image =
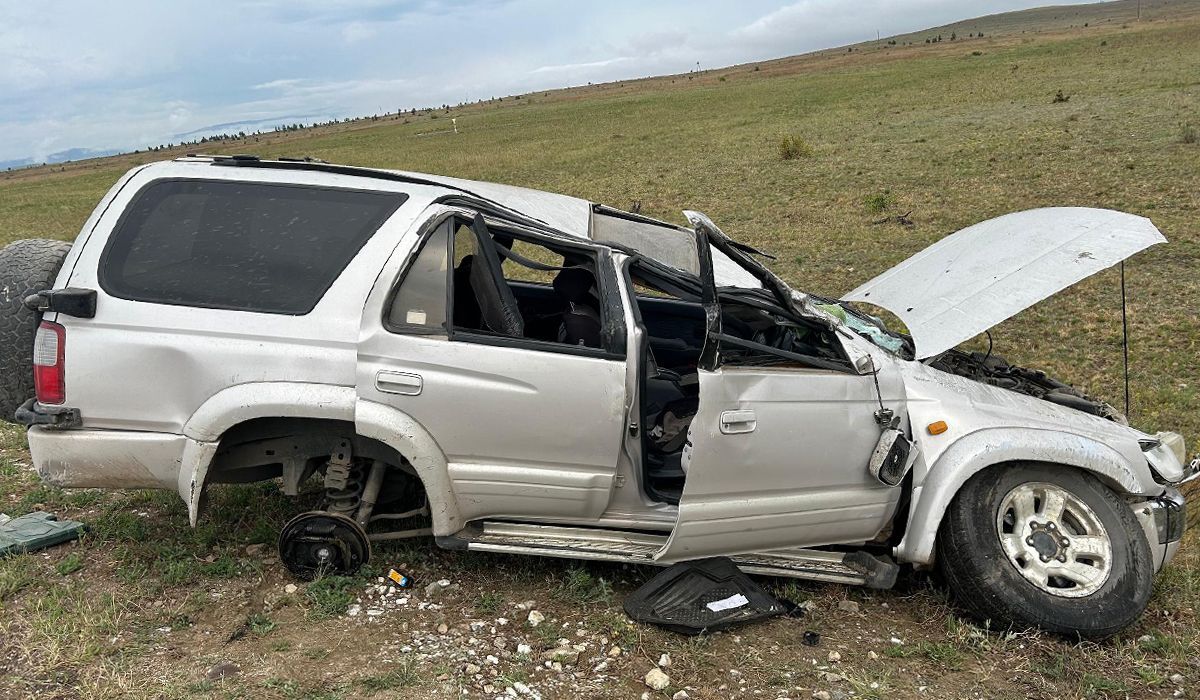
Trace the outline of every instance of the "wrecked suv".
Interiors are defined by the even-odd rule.
[[[73,243],[21,240],[0,251],[5,350],[0,408],[26,426],[35,469],[60,487],[176,489],[195,524],[211,484],[279,479],[286,495],[320,493],[318,509],[300,513],[279,533],[280,560],[298,577],[354,570],[369,561],[373,542],[430,535],[445,548],[654,564],[727,556],[745,572],[887,588],[902,565],[940,567],[963,608],[982,620],[1093,638],[1107,636],[1135,620],[1149,601],[1153,574],[1175,555],[1186,521],[1178,485],[1197,474],[1178,434],[1139,432],[1111,407],[1037,371],[954,347],[1064,287],[1164,239],[1144,217],[1096,209],[1041,209],[1001,217],[960,231],[837,301],[795,292],[757,261],[760,255],[693,211],[685,228],[563,195],[451,178],[299,161],[217,156],[185,158],[135,167],[108,192]],[[897,314],[909,334],[895,333],[849,302],[867,302]]]

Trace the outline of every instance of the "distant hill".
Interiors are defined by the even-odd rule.
[[[1178,20],[1200,17],[1200,0],[1115,0],[1079,5],[1058,5],[987,15],[903,34],[882,37],[878,39],[748,64],[756,70],[781,66],[790,71],[795,63],[839,53],[871,53],[911,45],[967,41],[983,38],[1009,37],[1092,28],[1128,26],[1139,21]],[[147,144],[148,149],[166,155],[198,150],[213,152],[221,150],[222,146],[249,145],[248,137],[255,142],[276,142],[282,135],[269,133],[277,126],[288,125],[286,139],[306,138],[348,129],[370,128],[379,117],[340,119],[327,114],[278,115],[262,119],[214,124],[174,135],[171,140],[174,145],[163,148]],[[120,149],[72,148],[48,155],[43,161],[26,158],[0,162],[0,171],[32,168],[45,164],[55,164],[129,153]],[[601,91],[621,87],[669,81],[674,84],[674,75],[615,81],[587,86],[586,91]],[[547,99],[572,98],[582,93],[582,87],[566,87],[554,90],[540,91]],[[709,69],[704,73],[715,75],[731,67]],[[433,110],[417,110],[422,117],[428,117]],[[201,138],[211,139],[209,143],[197,149]],[[244,131],[239,138],[221,139],[223,135],[234,136]],[[323,122],[324,126],[303,126]]]
[[[1117,0],[1110,2],[1100,2],[1088,4],[1050,6],[982,16],[900,35],[885,37],[880,41],[895,41],[897,45],[908,43],[923,43],[940,35],[945,42],[954,34],[959,40],[973,35],[998,36],[1061,30],[1089,26],[1100,26],[1138,21],[1139,15],[1143,21],[1184,14],[1200,13],[1200,0]]]
[[[6,161],[0,161],[0,170],[8,170],[36,166],[46,164],[56,164],[92,158],[98,158],[122,153],[119,149],[103,149],[71,148],[47,155],[44,160],[36,161],[31,158],[18,159]]]

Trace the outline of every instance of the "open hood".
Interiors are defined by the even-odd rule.
[[[913,338],[917,360],[935,356],[988,329],[1057,292],[1119,262],[1148,247],[1166,240],[1148,218],[1105,209],[1062,207],[1022,211],[987,220],[954,233],[845,295],[842,300],[870,303],[892,312],[904,322]]]

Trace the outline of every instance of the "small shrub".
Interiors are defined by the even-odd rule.
[[[483,591],[480,594],[475,607],[479,612],[490,613],[497,611],[504,602],[503,596],[493,591]]]
[[[781,139],[778,149],[781,160],[792,160],[804,157],[810,157],[813,153],[812,147],[802,138],[795,135],[785,136]]]
[[[876,214],[881,213],[891,207],[895,202],[895,197],[888,189],[883,192],[871,195],[865,198],[864,205],[869,213]]]
[[[574,566],[568,570],[565,579],[559,583],[555,591],[559,598],[565,601],[582,604],[606,602],[611,599],[612,591],[611,584],[601,577],[596,577],[586,568],[582,566]]]
[[[1186,123],[1181,126],[1180,142],[1184,144],[1194,144],[1198,141],[1197,129],[1190,123]]]
[[[1064,103],[1069,102],[1070,96],[1064,94],[1063,90],[1058,89],[1052,103]]]
[[[413,686],[420,682],[421,678],[414,664],[406,660],[400,663],[393,669],[380,675],[368,676],[359,680],[359,685],[369,693],[373,694],[384,691]]]
[[[73,552],[54,565],[56,570],[61,576],[66,576],[83,568],[83,556],[78,552]]]
[[[259,613],[248,616],[246,620],[246,625],[256,636],[264,636],[274,630],[278,625],[265,614]]]
[[[332,617],[343,614],[354,600],[353,589],[361,584],[358,578],[339,576],[326,576],[315,581],[307,587],[307,596],[315,604],[314,612],[317,617]]]

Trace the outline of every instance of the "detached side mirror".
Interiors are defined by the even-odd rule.
[[[871,457],[868,467],[870,474],[887,487],[895,487],[901,483],[915,460],[916,454],[913,449],[914,445],[901,431],[894,427],[884,430]]]

